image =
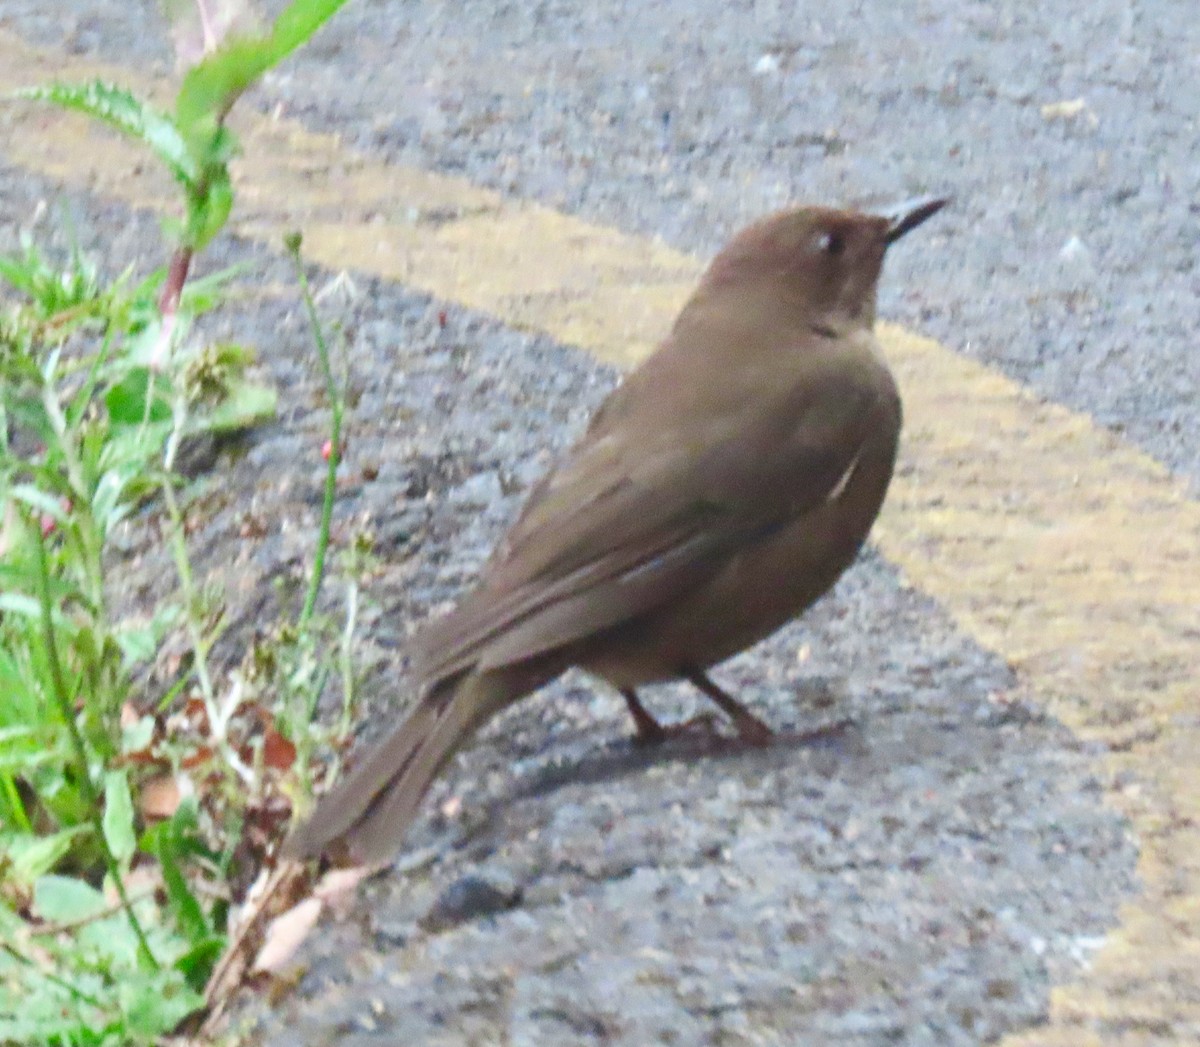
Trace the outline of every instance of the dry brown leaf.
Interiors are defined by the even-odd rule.
[[[273,913],[278,913],[285,906],[294,906],[307,888],[309,880],[306,868],[299,863],[284,861],[273,870],[263,870],[249,892],[240,912],[229,927],[230,941],[225,953],[218,962],[204,991],[208,1012],[200,1030],[205,1034],[211,1035],[218,1026],[223,1012],[246,975],[251,956],[263,948],[265,926]]]
[[[357,899],[356,888],[363,880],[382,871],[386,866],[377,865],[373,866],[357,866],[330,870],[325,874],[314,888],[313,895],[323,902],[331,913],[340,918],[347,916],[352,911]]]
[[[166,774],[148,780],[142,787],[139,794],[139,805],[142,816],[147,819],[154,820],[170,818],[176,811],[183,795],[178,779],[172,774]]]
[[[310,896],[271,921],[267,928],[264,942],[251,967],[251,972],[278,975],[287,967],[295,953],[316,924],[324,906],[319,899]]]
[[[181,760],[181,766],[186,769],[192,769],[208,763],[212,761],[215,755],[215,750],[207,746],[199,746],[185,757]]]
[[[264,762],[267,766],[277,770],[286,770],[291,768],[296,758],[296,747],[287,739],[272,725],[268,725],[264,732],[263,755]]]

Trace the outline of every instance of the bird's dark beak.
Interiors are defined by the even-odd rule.
[[[887,243],[891,244],[908,232],[921,224],[949,203],[950,197],[920,197],[893,206],[881,209],[879,214],[889,222],[886,238]]]

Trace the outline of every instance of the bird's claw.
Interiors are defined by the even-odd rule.
[[[654,746],[663,744],[672,739],[683,737],[700,737],[708,739],[719,739],[721,735],[718,726],[720,721],[718,717],[712,714],[699,714],[683,721],[665,725],[655,720],[645,724],[639,723],[634,739],[634,743],[641,746]]]

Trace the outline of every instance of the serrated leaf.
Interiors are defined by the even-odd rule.
[[[102,121],[145,144],[163,161],[177,181],[188,187],[195,187],[199,170],[171,117],[139,99],[126,89],[100,81],[87,84],[55,84],[26,88],[15,93],[17,97],[50,102],[66,109],[80,112]]]

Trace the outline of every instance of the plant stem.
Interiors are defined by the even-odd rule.
[[[94,655],[84,659],[83,675],[87,688],[84,707],[90,738],[104,740],[106,756],[112,751],[108,744],[113,735],[122,693],[105,653],[111,650],[112,630],[107,611],[103,557],[105,536],[102,525],[93,511],[94,479],[85,468],[79,428],[70,424],[60,402],[56,384],[59,357],[55,351],[42,368],[42,402],[64,464],[71,503],[71,526],[64,528],[64,539],[74,545],[77,553],[72,559],[81,575],[90,627],[95,633]]]
[[[326,474],[321,518],[308,590],[298,624],[302,630],[311,619],[322,582],[329,540],[333,508],[336,495],[336,474],[340,459],[343,399],[333,374],[328,349],[306,275],[300,257],[299,237],[294,235],[287,238],[286,243],[300,283],[305,306],[313,333],[325,383],[331,414],[328,468]]]
[[[170,545],[184,598],[185,614],[195,661],[194,669],[199,687],[210,719],[210,724],[215,732],[219,728],[214,719],[216,707],[215,690],[207,663],[208,645],[202,629],[197,610],[198,596],[184,537],[185,527],[183,515],[174,491],[173,474],[168,463],[161,486],[170,524]]]
[[[197,591],[186,544],[184,516],[174,490],[174,461],[185,427],[187,409],[185,395],[180,391],[175,400],[173,429],[168,438],[165,452],[161,487],[170,523],[169,541],[182,591],[188,633],[195,660],[193,667],[204,705],[211,735],[229,766],[247,783],[253,782],[253,774],[227,743],[226,730],[229,715],[219,708],[207,660],[210,646],[199,617]]]
[[[93,492],[84,471],[82,460],[75,442],[77,435],[69,426],[58,399],[54,383],[57,360],[55,355],[43,373],[43,405],[58,442],[58,448],[63,457],[72,494],[72,511],[78,520],[78,531],[84,565],[90,613],[101,626],[107,621],[102,560],[103,535],[98,534],[91,503]]]
[[[160,969],[127,894],[119,865],[109,846],[104,830],[99,796],[91,777],[86,745],[78,726],[67,690],[54,627],[45,539],[36,520],[31,520],[31,531],[36,537],[41,623],[50,672],[53,695],[61,717],[68,730],[78,766],[79,784],[112,882],[137,940],[141,956],[155,970]]]
[[[346,618],[339,648],[339,668],[342,681],[343,698],[340,729],[343,734],[349,734],[354,697],[353,643],[357,620],[359,588],[356,580],[352,578],[347,586],[346,606]]]
[[[167,276],[159,298],[159,309],[164,318],[173,317],[177,310],[184,285],[186,282],[193,254],[192,247],[181,245],[175,250],[170,261]]]

